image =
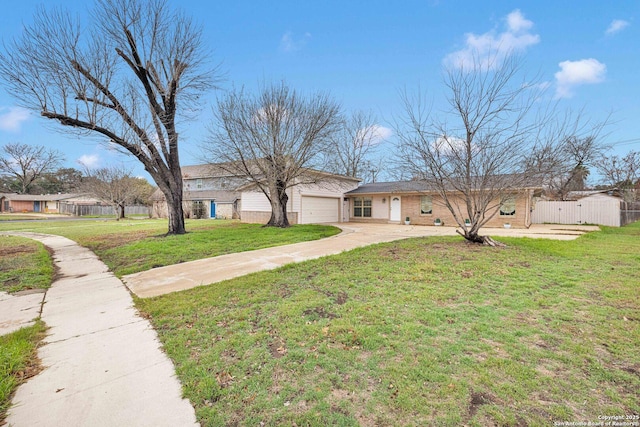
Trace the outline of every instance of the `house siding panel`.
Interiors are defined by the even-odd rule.
[[[255,191],[253,192],[243,192],[241,196],[242,205],[243,211],[270,212],[271,212],[271,205],[269,201],[263,193]]]

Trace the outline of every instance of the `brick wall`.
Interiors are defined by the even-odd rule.
[[[402,222],[407,216],[411,219],[411,224],[422,225],[433,225],[436,218],[440,218],[447,226],[456,226],[457,224],[451,213],[446,206],[443,205],[441,200],[438,196],[433,196],[433,205],[432,214],[422,215],[420,212],[420,202],[421,196],[403,196],[401,204],[402,216]],[[530,225],[530,220],[528,199],[525,194],[519,194],[516,198],[516,213],[512,216],[501,216],[498,212],[484,227],[503,227],[504,223],[510,223],[513,228],[524,228]],[[460,199],[457,202],[460,207],[464,205]]]
[[[34,212],[34,201],[22,201],[12,200],[10,203],[11,210],[14,212]],[[42,208],[42,204],[41,206],[41,210],[45,210],[43,209]]]

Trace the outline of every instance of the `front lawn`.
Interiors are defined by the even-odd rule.
[[[387,243],[151,299],[136,299],[136,306],[152,320],[203,426],[232,425],[341,425],[345,426],[402,425],[531,425],[551,426],[555,421],[600,422],[599,416],[640,414],[640,325],[639,308],[640,222],[620,229],[608,228],[572,241],[500,238],[510,245],[504,249],[469,245],[459,238],[426,238]]]
[[[31,289],[45,289],[49,288],[53,279],[54,269],[51,258],[46,248],[40,243],[33,240],[20,237],[0,235],[0,291],[11,293]]]
[[[318,225],[296,225],[286,229],[263,227],[257,224],[247,224],[236,221],[210,220],[187,220],[187,235],[166,236],[167,220],[73,220],[63,221],[28,223],[0,223],[0,231],[13,230],[38,232],[65,236],[94,251],[118,277],[152,268],[226,254],[313,240],[331,236],[340,232],[337,227]]]

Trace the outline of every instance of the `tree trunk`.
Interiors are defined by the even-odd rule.
[[[119,204],[118,207],[118,219],[124,219],[125,217],[125,205],[123,204]]]
[[[498,247],[502,247],[506,246],[506,245],[493,239],[489,236],[481,236],[476,232],[472,233],[468,231],[464,231],[456,230],[456,232],[462,236],[468,241],[472,243],[481,244],[487,246]]]
[[[180,178],[180,182],[176,183],[168,188],[167,191],[163,191],[167,205],[168,213],[168,230],[167,234],[185,234],[186,232],[184,218],[184,214],[182,202],[182,182]]]
[[[273,195],[270,197],[271,201],[272,213],[269,221],[265,226],[270,226],[284,228],[290,227],[290,224],[288,220],[287,212],[288,194],[287,196],[286,191],[281,182],[279,182],[276,189],[269,194]]]
[[[184,218],[184,213],[182,201],[183,197],[183,189],[182,172],[176,155],[173,164],[173,169],[164,169],[159,172],[154,167],[147,167],[145,168],[163,194],[167,205],[168,217],[168,228],[167,235],[178,234],[186,234]]]

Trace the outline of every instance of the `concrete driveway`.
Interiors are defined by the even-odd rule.
[[[143,298],[156,296],[222,281],[255,272],[277,268],[284,265],[336,254],[359,247],[380,243],[415,237],[434,236],[456,236],[456,227],[413,226],[386,224],[341,223],[332,225],[342,228],[342,233],[325,239],[226,255],[157,268],[123,277],[123,282],[136,295]],[[483,233],[493,236],[544,238],[563,240],[575,239],[586,232],[599,230],[597,226],[534,225],[528,229],[483,229]]]

